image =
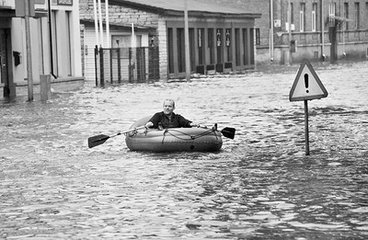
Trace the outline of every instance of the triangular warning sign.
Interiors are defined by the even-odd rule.
[[[299,101],[317,99],[327,97],[328,93],[313,68],[309,61],[305,61],[300,67],[297,74],[292,87],[290,91],[289,98],[290,101]]]

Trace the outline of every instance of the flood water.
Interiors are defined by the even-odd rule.
[[[102,89],[94,87],[92,82],[76,92],[55,93],[47,103],[18,101],[13,103],[0,103],[0,239],[239,239],[368,239],[368,63],[362,62],[323,67],[315,70],[329,93],[327,98],[309,101],[310,156],[305,155],[303,102],[289,102],[289,92],[296,75],[295,71],[272,73],[251,72],[241,75],[228,75],[194,79],[190,82],[181,82],[112,86]],[[224,138],[222,151],[214,153],[171,153],[167,154],[132,152],[127,149],[123,136],[112,137],[102,145],[88,149],[87,138],[99,134],[113,135],[128,128],[136,120],[161,110],[164,98],[175,98],[177,106],[176,112],[198,123],[210,126],[217,122],[219,128],[232,127],[237,129],[235,139]]]

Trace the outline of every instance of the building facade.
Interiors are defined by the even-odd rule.
[[[0,3],[0,59],[1,63],[0,82],[0,88],[3,97],[12,98],[18,95],[27,94],[28,82],[28,74],[32,74],[33,84],[32,88],[39,89],[40,75],[51,75],[51,83],[55,89],[59,85],[69,84],[73,86],[83,84],[83,79],[81,71],[81,56],[79,22],[79,6],[78,1],[68,0],[41,0],[29,1],[36,4],[30,4],[29,39],[27,38],[24,13],[24,1],[20,0],[2,0]],[[31,56],[31,69],[28,68],[27,53]],[[35,94],[39,93],[36,89]]]
[[[282,63],[295,62],[299,62],[306,58],[312,61],[335,61],[339,59],[363,59],[367,58],[368,52],[368,2],[364,0],[250,0],[216,0],[217,2],[234,6],[261,13],[262,17],[256,20],[256,28],[259,32],[257,42],[257,63],[269,63],[270,61]],[[289,34],[289,21],[288,23],[289,12],[291,20],[290,23],[291,34]],[[289,1],[291,10],[289,11]]]
[[[249,13],[243,9],[228,7],[211,2],[188,0],[187,3],[189,32],[190,64],[191,72],[203,73],[250,69],[255,68],[255,32],[254,28],[255,20],[261,16],[257,13]],[[132,24],[141,32],[141,45],[157,45],[159,49],[159,56],[160,78],[163,79],[184,77],[186,71],[184,21],[184,1],[136,0],[138,1],[109,0],[109,24],[113,26],[118,24],[128,26]],[[81,0],[81,22],[93,17],[93,0]],[[120,33],[110,33],[110,44],[116,46],[114,39],[119,36],[129,38],[133,30],[120,28]],[[96,45],[90,41],[88,49]],[[107,12],[102,8],[102,16]],[[90,25],[90,31],[93,32],[94,27]]]

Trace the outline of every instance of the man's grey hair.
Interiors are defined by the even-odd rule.
[[[165,99],[163,103],[164,106],[165,104],[165,102],[168,102],[172,103],[172,104],[175,109],[175,101],[172,99]]]

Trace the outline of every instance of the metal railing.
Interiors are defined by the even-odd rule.
[[[95,47],[95,78],[96,86],[104,87],[107,84],[132,83],[141,83],[158,81],[160,77],[159,70],[159,52],[158,47],[149,47],[127,48],[101,48]]]

